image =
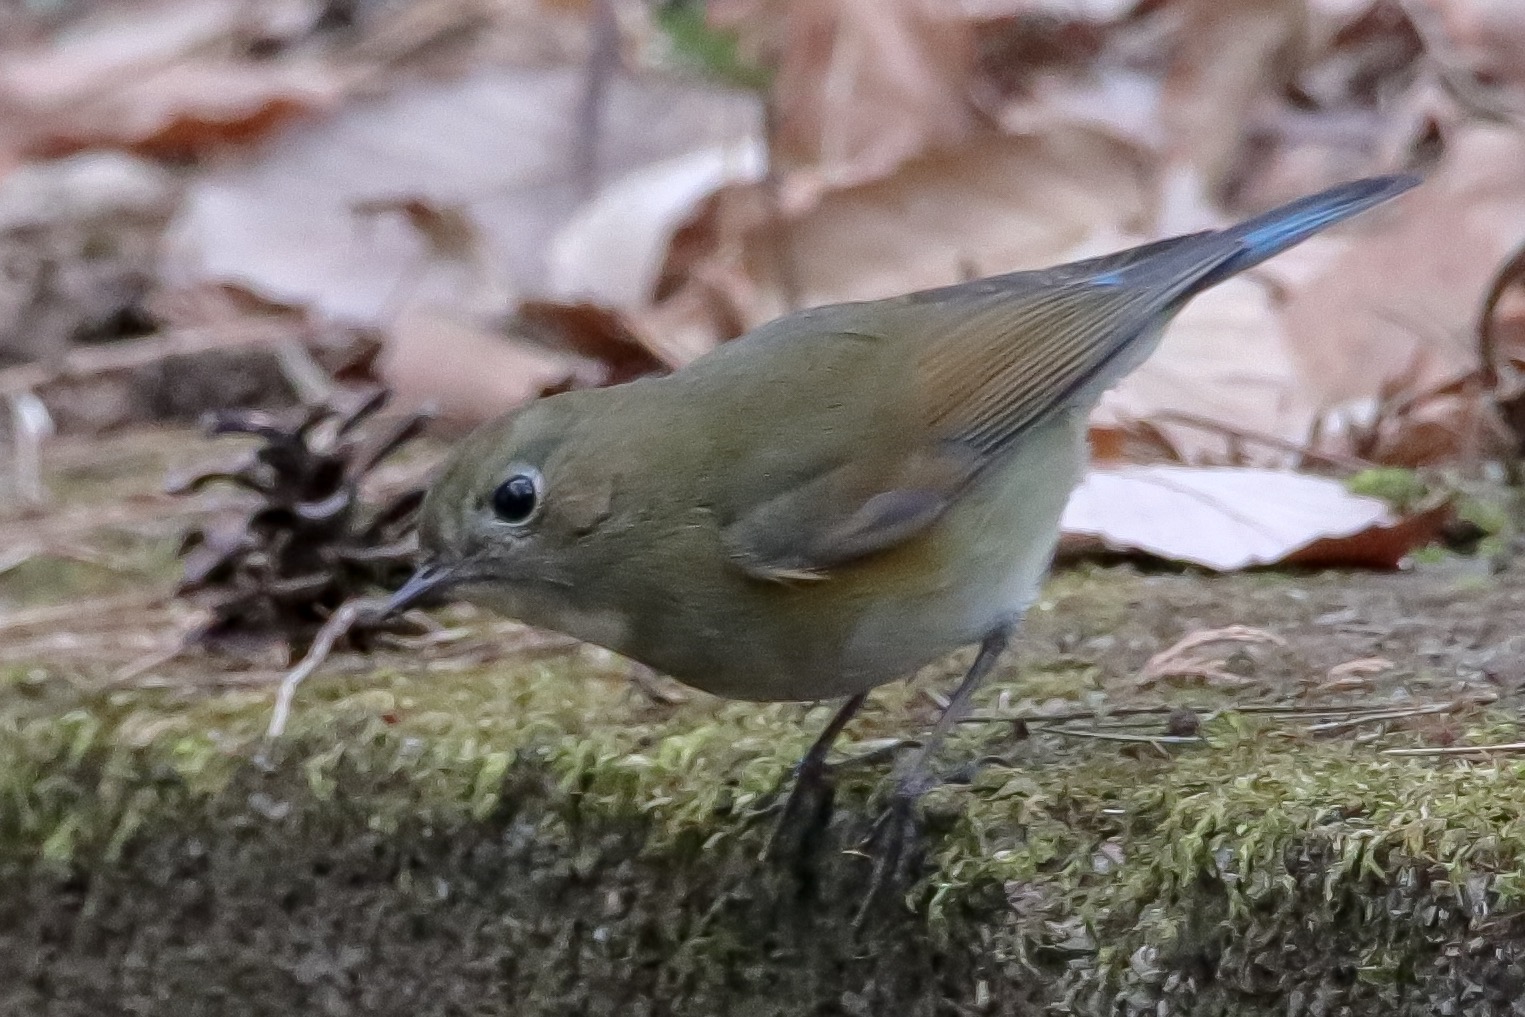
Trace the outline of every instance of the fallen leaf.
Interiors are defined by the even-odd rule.
[[[1101,428],[1119,428],[1135,422],[1147,422],[1185,462],[1223,462],[1229,449],[1238,445],[1253,463],[1286,461],[1285,447],[1300,445],[1309,433],[1318,408],[1306,395],[1304,381],[1287,353],[1271,291],[1257,278],[1238,277],[1213,288],[1193,300],[1166,331],[1156,352],[1114,389],[1105,394],[1093,420]],[[1202,419],[1206,426],[1188,426],[1177,418],[1183,414]]]
[[[1337,480],[1268,469],[1152,466],[1092,471],[1075,490],[1063,514],[1061,550],[1071,554],[1095,549],[1144,554],[1223,572],[1292,561],[1329,566],[1339,563],[1395,569],[1409,552],[1433,539],[1444,519],[1428,513],[1409,519],[1400,518],[1381,500],[1351,494]]]
[[[608,184],[564,223],[549,243],[546,290],[560,299],[592,301],[622,308],[644,307],[654,300],[667,251],[678,231],[710,196],[727,185],[760,181],[765,171],[767,156],[760,139],[744,137],[731,144],[708,147],[634,170]]]
[[[709,5],[709,19],[719,27],[734,30],[759,65],[776,68],[771,90],[775,128],[771,148],[782,169],[807,167],[831,188],[873,181],[892,173],[904,161],[934,149],[961,144],[976,126],[969,92],[974,70],[974,43],[969,19],[958,7],[935,0],[720,0]]]
[[[1446,502],[1411,514],[1393,518],[1360,532],[1342,536],[1323,537],[1292,553],[1287,559],[1287,563],[1310,567],[1361,567],[1377,569],[1399,568],[1410,552],[1434,542],[1455,515],[1454,506]]]
[[[1284,649],[1288,647],[1286,640],[1272,632],[1243,625],[1232,625],[1224,628],[1195,631],[1187,635],[1168,648],[1153,655],[1137,673],[1134,680],[1140,688],[1146,688],[1172,678],[1189,678],[1199,680],[1216,687],[1241,687],[1253,683],[1249,677],[1228,670],[1228,659],[1214,656],[1206,652],[1206,648],[1218,644],[1245,645],[1267,645]]]
[[[886,180],[827,192],[779,216],[762,187],[733,187],[721,190],[701,213],[711,233],[710,247],[694,266],[679,271],[670,266],[663,275],[681,278],[700,276],[699,284],[725,292],[738,319],[750,328],[799,306],[883,297],[1012,269],[1041,267],[1068,259],[1093,236],[1123,234],[1142,217],[1146,200],[1135,147],[1090,128],[1070,127],[1035,137],[987,137],[959,149],[940,152],[908,162]]]
[[[383,378],[403,408],[432,407],[446,421],[468,425],[487,420],[554,390],[602,383],[606,370],[598,362],[566,352],[510,340],[445,310],[420,306],[405,310],[387,330],[387,344],[380,366]]]
[[[1385,385],[1407,374],[1414,390],[1438,387],[1475,372],[1480,365],[1475,336],[1478,314],[1496,273],[1525,235],[1525,136],[1503,127],[1475,125],[1463,128],[1447,141],[1444,159],[1421,187],[1367,217],[1348,233],[1345,245],[1315,277],[1289,291],[1281,315],[1288,349],[1308,397],[1320,405],[1369,415]]]
[[[1307,12],[1304,0],[1181,0],[1172,9],[1181,20],[1175,53],[1165,77],[1162,117],[1166,133],[1167,161],[1174,166],[1190,167],[1204,194],[1219,194],[1240,155],[1256,107],[1279,92],[1294,75],[1296,47],[1305,28]]]
[[[259,12],[231,0],[160,0],[138,5],[105,5],[69,27],[48,45],[9,55],[0,71],[0,105],[23,127],[14,143],[30,155],[57,156],[95,147],[123,147],[151,156],[180,159],[203,155],[208,149],[259,140],[298,117],[332,109],[352,84],[354,73],[333,60],[301,55],[264,60],[241,54],[238,39],[247,42],[260,34]]]
[[[1515,102],[1525,97],[1525,50],[1519,42],[1525,37],[1525,8],[1515,0],[1430,0],[1427,4],[1419,5],[1420,14],[1436,18],[1451,58],[1456,60],[1461,70],[1493,85],[1508,83],[1516,93]]]
[[[217,168],[194,182],[168,242],[167,272],[172,282],[235,281],[269,297],[361,323],[380,323],[408,304],[451,306],[478,320],[508,311],[516,297],[546,293],[546,249],[583,200],[570,170],[584,78],[581,67],[482,69],[457,81],[416,83],[372,102],[353,104],[319,126],[289,130],[252,161]],[[601,149],[607,171],[617,178],[638,167],[757,134],[756,103],[749,95],[655,77],[626,75],[615,78],[607,96]],[[467,219],[481,242],[481,257],[467,262],[438,258],[438,243],[401,214],[356,216],[354,209],[378,206],[448,209]]]
[[[1370,689],[1373,685],[1376,677],[1397,667],[1393,661],[1382,657],[1368,657],[1346,661],[1330,667],[1320,681],[1309,685],[1316,685],[1318,692],[1332,692]]]
[[[616,310],[589,303],[563,303],[551,301],[526,301],[521,303],[507,327],[511,333],[554,345],[604,365],[605,374],[600,383],[607,385],[619,384],[647,375],[665,372],[675,365],[664,362],[657,351],[638,333],[632,323]]]

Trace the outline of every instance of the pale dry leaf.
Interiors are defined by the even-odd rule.
[[[1525,7],[1516,0],[1425,0],[1424,5],[1437,16],[1446,42],[1463,64],[1465,70],[1494,84],[1506,83],[1517,89],[1525,89]]]
[[[965,146],[908,162],[891,176],[875,183],[825,192],[815,204],[781,219],[770,214],[767,196],[757,188],[725,188],[704,210],[713,245],[701,264],[683,273],[703,276],[703,285],[726,291],[738,318],[749,328],[799,306],[884,297],[996,272],[1042,267],[1069,259],[1096,234],[1115,235],[1135,228],[1145,214],[1146,196],[1136,148],[1100,132],[1074,126],[1037,137],[988,137]]]
[[[1115,427],[1141,421],[1156,427],[1187,462],[1223,461],[1232,442],[1226,436],[1227,430],[1299,445],[1309,431],[1318,407],[1306,397],[1305,383],[1287,354],[1271,291],[1255,278],[1240,277],[1216,286],[1194,299],[1167,329],[1157,350],[1148,360],[1104,396],[1093,420],[1100,426]],[[1255,463],[1277,463],[1287,458],[1279,448],[1250,441],[1245,450]],[[1176,414],[1187,414],[1223,423],[1225,431],[1185,426],[1165,419]]]
[[[1253,683],[1250,678],[1227,669],[1228,660],[1205,653],[1206,648],[1218,644],[1267,645],[1285,649],[1288,645],[1286,640],[1272,632],[1243,625],[1233,625],[1222,628],[1201,630],[1187,635],[1168,648],[1153,655],[1135,676],[1135,683],[1143,689],[1172,678],[1193,678],[1221,687],[1241,687]]]
[[[259,9],[227,0],[162,0],[146,4],[101,6],[46,46],[8,56],[0,71],[0,106],[20,129],[12,143],[33,154],[54,155],[98,147],[127,147],[146,154],[175,158],[203,155],[210,148],[258,140],[295,118],[333,109],[355,81],[354,69],[308,54],[261,60],[239,54],[238,45],[279,26],[264,24]]]
[[[931,0],[721,0],[710,7],[711,21],[736,30],[760,64],[777,68],[770,95],[774,108],[773,155],[784,168],[808,166],[833,188],[872,181],[893,172],[901,163],[930,150],[961,143],[973,132],[976,124],[968,94],[974,68],[974,43],[969,17],[955,5]]]
[[[1144,554],[1224,572],[1285,562],[1304,549],[1321,545],[1330,564],[1347,541],[1354,559],[1364,565],[1396,567],[1408,551],[1433,539],[1438,523],[1419,532],[1404,533],[1380,561],[1360,539],[1401,522],[1383,501],[1350,493],[1338,481],[1270,469],[1155,466],[1091,471],[1073,493],[1062,518],[1062,549],[1072,553],[1098,547],[1115,552]]]
[[[604,366],[589,358],[525,343],[515,343],[438,308],[416,307],[406,310],[387,330],[388,343],[379,368],[388,386],[394,390],[399,405],[406,407],[433,406],[444,420],[472,424],[492,418],[552,390],[572,384],[594,385],[604,380]]]
[[[1448,140],[1444,159],[1421,187],[1367,217],[1345,234],[1347,243],[1316,277],[1290,291],[1281,313],[1288,347],[1309,398],[1326,407],[1372,405],[1386,385],[1410,372],[1416,390],[1438,386],[1474,371],[1479,365],[1474,331],[1482,302],[1496,271],[1525,235],[1525,135],[1498,126],[1467,126]]]
[[[353,105],[316,128],[289,131],[253,161],[216,169],[194,183],[170,237],[167,272],[172,282],[235,281],[269,297],[362,323],[379,323],[408,303],[457,305],[474,315],[503,313],[515,295],[539,295],[546,290],[546,247],[582,202],[571,170],[583,71],[570,67],[483,69],[452,82],[418,82],[374,102]],[[620,76],[612,83],[604,110],[602,150],[606,170],[614,176],[684,153],[758,135],[757,100],[741,93],[647,76]],[[378,199],[460,209],[469,218],[494,269],[493,287],[482,287],[474,269],[431,258],[431,243],[399,215],[356,219],[354,206]]]
[[[725,185],[759,182],[766,170],[766,152],[759,138],[744,138],[734,144],[709,147],[634,170],[609,184],[572,215],[549,242],[547,290],[563,300],[589,300],[624,308],[644,307],[653,300],[667,250],[677,232],[707,198]]]
[[[634,327],[655,355],[668,365],[679,367],[703,355],[721,343],[746,331],[734,315],[734,310],[724,294],[695,283],[685,287],[673,296],[658,304],[626,312]]]
[[[988,20],[1022,14],[1047,16],[1056,20],[1073,21],[1111,22],[1122,18],[1138,6],[1139,0],[961,0],[960,7],[972,18]]]
[[[1207,193],[1217,193],[1232,171],[1257,107],[1278,92],[1292,76],[1307,17],[1305,0],[1182,0],[1173,7],[1181,22],[1177,47],[1165,80],[1162,114],[1167,137],[1167,159],[1171,164],[1190,168]]]
[[[1393,669],[1396,665],[1392,660],[1381,657],[1369,657],[1346,661],[1330,667],[1318,683],[1321,691],[1346,691],[1371,688],[1376,677]]]

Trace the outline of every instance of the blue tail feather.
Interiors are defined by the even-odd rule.
[[[1213,239],[1232,241],[1234,246],[1213,268],[1199,277],[1191,288],[1191,292],[1199,292],[1235,274],[1242,272],[1282,252],[1329,226],[1356,215],[1417,185],[1422,179],[1414,174],[1398,174],[1353,181],[1292,202],[1212,235]]]

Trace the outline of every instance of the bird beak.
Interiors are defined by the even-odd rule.
[[[409,608],[433,594],[451,586],[458,578],[454,567],[435,564],[424,564],[387,601],[384,616],[390,616]]]

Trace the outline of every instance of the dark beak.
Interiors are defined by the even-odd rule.
[[[385,616],[390,616],[416,605],[449,588],[457,579],[455,567],[432,564],[427,564],[420,567],[388,600],[385,609]]]

